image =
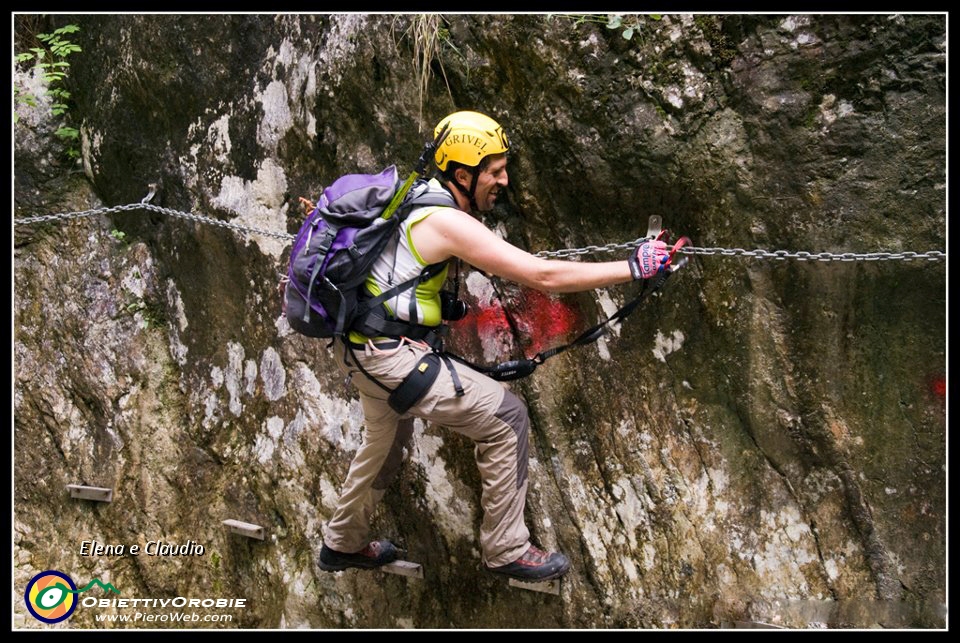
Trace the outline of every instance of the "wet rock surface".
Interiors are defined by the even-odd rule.
[[[449,431],[419,422],[403,471],[374,516],[376,528],[425,568],[423,581],[369,571],[325,574],[315,567],[323,529],[362,433],[362,409],[334,365],[325,343],[292,334],[281,314],[275,287],[290,248],[283,240],[142,210],[16,227],[14,249],[14,586],[20,592],[40,570],[58,569],[85,583],[96,576],[131,597],[243,597],[247,604],[227,623],[162,626],[272,628],[717,628],[759,621],[789,627],[944,627],[946,573],[945,262],[780,260],[699,254],[654,297],[599,342],[561,354],[511,386],[529,405],[532,423],[528,525],[539,546],[562,549],[574,562],[559,597],[516,589],[479,569],[479,486],[471,443]],[[510,242],[532,252],[629,241],[643,235],[651,214],[701,247],[854,253],[946,250],[946,48],[944,15],[672,15],[631,17],[634,33],[555,15],[449,15],[433,26],[432,77],[421,100],[414,15],[56,15],[50,25],[77,24],[82,53],[71,59],[72,122],[80,129],[80,165],[65,162],[40,108],[15,126],[15,215],[19,217],[137,203],[156,182],[155,204],[281,235],[297,232],[303,212],[299,202],[347,171],[410,170],[434,123],[453,109],[480,109],[501,120],[512,139],[509,199],[483,219]],[[450,348],[482,364],[519,357],[569,341],[637,294],[632,285],[573,295],[549,296],[468,271],[461,276],[471,315],[451,327]],[[203,555],[82,556],[83,540],[143,546],[152,541],[202,544]],[[112,503],[73,501],[68,483],[113,488]],[[227,518],[262,525],[266,540],[237,537],[221,525]],[[125,611],[82,607],[59,627],[96,628],[95,614]],[[14,606],[15,627],[42,628],[19,601]],[[626,258],[623,250],[574,257],[583,261]]]

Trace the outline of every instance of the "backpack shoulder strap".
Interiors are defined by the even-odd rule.
[[[405,215],[415,207],[435,206],[458,207],[453,197],[446,189],[433,187],[426,181],[420,181],[413,187],[401,206]]]

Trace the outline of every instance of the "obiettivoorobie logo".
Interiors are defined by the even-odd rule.
[[[27,609],[33,617],[42,622],[52,624],[60,622],[70,617],[76,609],[78,602],[77,594],[87,591],[95,586],[99,586],[108,592],[121,593],[111,583],[104,584],[97,578],[93,579],[84,587],[79,589],[69,576],[56,570],[48,570],[38,574],[31,579],[26,588],[24,596]]]

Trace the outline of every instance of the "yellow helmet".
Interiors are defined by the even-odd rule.
[[[507,152],[509,148],[507,137],[502,127],[495,121],[484,114],[472,111],[459,111],[449,115],[439,122],[434,131],[435,138],[448,123],[450,131],[435,154],[436,165],[441,172],[446,171],[448,162],[453,161],[471,167],[476,167],[485,156]]]

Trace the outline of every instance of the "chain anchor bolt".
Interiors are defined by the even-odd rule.
[[[155,195],[158,189],[158,183],[148,183],[149,193],[141,200],[140,204],[149,204]]]

